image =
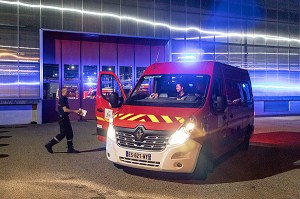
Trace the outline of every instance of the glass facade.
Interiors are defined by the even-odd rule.
[[[157,61],[177,61],[188,55],[197,59],[218,61],[249,70],[253,85],[255,99],[268,99],[283,96],[285,100],[298,99],[300,95],[300,89],[296,86],[300,80],[299,54],[300,46],[299,34],[300,28],[299,22],[300,4],[299,0],[251,0],[247,1],[213,0],[75,0],[13,0],[0,2],[0,99],[53,99],[59,85],[68,85],[74,89],[74,99],[80,98],[85,99],[95,86],[95,78],[99,71],[115,71],[120,78],[124,87],[130,89],[146,66]],[[145,39],[161,39],[169,42],[167,46],[168,52],[161,53],[160,45],[141,44],[136,41],[129,43],[124,42],[119,44],[117,40],[104,42],[105,49],[110,52],[101,51],[99,37],[104,35]],[[96,41],[92,41],[99,53],[94,55],[96,62],[82,61],[90,58],[80,50],[84,35],[96,35]],[[72,43],[72,51],[63,48],[65,40],[63,36],[71,32],[81,33],[79,37],[74,37]],[[59,36],[59,40],[48,38],[45,33],[41,42],[40,29],[52,31],[58,33],[65,32]],[[122,55],[132,57],[132,62],[122,62]],[[61,54],[45,54],[45,47],[50,52],[57,52],[56,48],[60,48]],[[40,51],[40,47],[47,38],[55,42],[51,44],[46,42],[43,47],[44,51]],[[60,57],[66,52],[71,53],[69,58]]]

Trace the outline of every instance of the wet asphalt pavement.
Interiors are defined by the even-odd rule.
[[[266,145],[259,143],[252,143],[248,151],[233,150],[216,163],[213,172],[209,174],[207,179],[203,181],[192,180],[183,175],[137,170],[123,170],[115,168],[106,158],[104,145],[97,141],[95,121],[77,122],[72,122],[74,133],[74,142],[75,148],[83,151],[78,154],[67,154],[66,141],[64,140],[53,147],[54,154],[49,154],[44,147],[45,143],[58,133],[59,128],[57,123],[51,123],[40,125],[0,126],[0,198],[85,198],[89,199],[112,198],[207,198],[212,199],[216,198],[273,199],[281,198],[300,199],[300,147]],[[264,117],[255,119],[255,134],[268,132],[285,131],[300,133],[300,117]]]

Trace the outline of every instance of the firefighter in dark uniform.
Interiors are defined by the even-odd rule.
[[[65,86],[62,90],[62,96],[59,97],[58,107],[59,117],[59,121],[58,121],[60,128],[60,133],[58,134],[51,140],[45,145],[46,148],[49,153],[53,153],[52,146],[56,144],[61,141],[65,136],[67,140],[68,151],[67,149],[68,154],[69,153],[79,153],[79,151],[74,149],[73,144],[73,132],[69,117],[69,114],[72,113],[80,114],[83,112],[80,110],[73,110],[69,108],[68,100],[67,95],[68,95],[68,91],[66,87]]]

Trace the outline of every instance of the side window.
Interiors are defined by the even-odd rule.
[[[143,81],[138,83],[137,87],[136,88],[132,94],[131,97],[136,97],[138,99],[143,99],[150,95],[151,94],[152,82],[153,78],[151,79],[146,78],[148,79],[143,79]]]
[[[215,79],[213,84],[212,93],[212,97],[211,95],[212,101],[211,99],[212,104],[212,108],[215,109],[217,108],[217,97],[220,96],[221,96],[222,92],[222,85],[221,81],[222,83],[221,79]]]
[[[215,98],[218,96],[220,96],[222,94],[221,90],[222,92],[222,88],[221,79],[216,79],[214,82],[213,86],[212,97]]]
[[[226,84],[228,103],[233,105],[237,105],[251,101],[250,87],[249,83],[236,81],[230,80],[226,80]]]
[[[108,101],[114,96],[119,98],[119,102],[117,103],[121,104],[122,102],[123,97],[122,94],[120,87],[117,81],[114,77],[110,75],[104,74],[105,75],[101,75],[100,84],[101,93],[104,98]]]
[[[253,99],[251,99],[250,89],[250,85],[247,83],[242,83],[241,86],[241,94],[242,98],[241,98],[243,102],[249,102]]]
[[[239,83],[231,80],[228,80],[226,81],[227,97],[231,104],[233,102],[241,99],[240,88]]]

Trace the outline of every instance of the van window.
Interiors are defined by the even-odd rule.
[[[215,79],[213,83],[212,92],[211,101],[211,105],[213,109],[216,109],[217,107],[217,97],[222,95],[222,80],[220,79]]]
[[[141,77],[135,88],[131,94],[126,100],[125,104],[147,106],[153,106],[176,107],[197,107],[202,106],[206,98],[209,83],[209,79],[210,79],[208,75],[194,74],[162,74],[160,75],[149,75]]]
[[[242,99],[243,102],[248,102],[252,101],[250,90],[250,86],[249,83],[242,83],[241,86],[242,93],[241,95],[243,96]]]
[[[250,91],[250,87],[249,83],[245,82],[241,82],[232,80],[227,80],[226,82],[226,86],[228,102],[230,104],[239,104],[243,103],[250,102],[252,99]]]
[[[106,100],[109,100],[111,94],[113,93],[117,93],[119,98],[123,98],[120,87],[118,83],[113,76],[104,74],[105,75],[101,75],[100,85],[101,87],[101,92],[103,96]]]

